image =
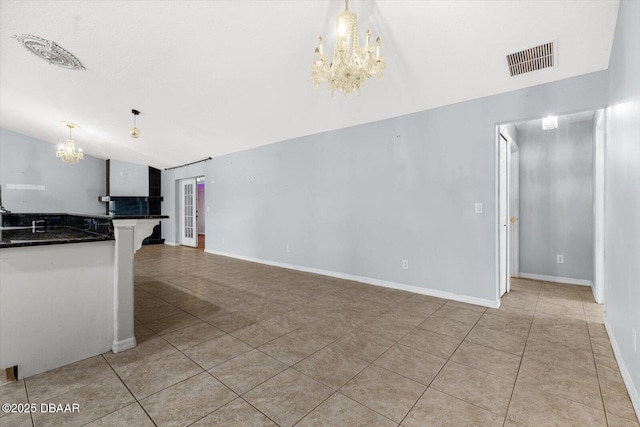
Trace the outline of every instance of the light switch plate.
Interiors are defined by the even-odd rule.
[[[475,213],[478,214],[482,214],[483,212],[483,204],[481,203],[475,203]]]

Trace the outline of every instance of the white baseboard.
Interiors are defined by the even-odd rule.
[[[179,244],[174,242],[172,242],[165,240],[164,244],[166,245],[173,246],[179,246]]]
[[[311,273],[353,281],[405,291],[446,299],[493,308],[500,308],[500,300],[492,300],[462,295],[449,292],[388,281],[378,279],[332,271],[261,259],[213,250],[205,249],[206,253],[214,254],[257,263]]]
[[[118,341],[113,340],[112,349],[113,353],[116,353],[124,351],[133,348],[135,348],[137,344],[136,341],[135,337],[131,337],[126,339]]]
[[[604,325],[610,339],[615,358],[618,364],[620,372],[636,414],[637,418],[640,419],[640,392],[633,382],[633,380],[627,368],[621,355],[620,350],[612,330],[605,315],[604,321]]]
[[[550,276],[537,274],[527,273],[520,272],[518,276],[520,278],[551,282],[561,283],[565,284],[569,284],[592,287],[592,281],[583,279],[579,279],[562,277]]]

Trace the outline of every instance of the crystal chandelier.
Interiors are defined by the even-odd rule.
[[[338,15],[336,21],[333,61],[329,63],[327,54],[323,52],[322,37],[319,37],[312,69],[312,78],[315,88],[318,88],[321,82],[326,81],[327,85],[333,96],[335,90],[340,90],[345,96],[349,93],[359,90],[365,79],[377,75],[378,79],[382,79],[384,70],[386,65],[384,57],[380,54],[380,40],[378,36],[375,47],[370,44],[371,31],[367,29],[365,47],[359,48],[357,18],[355,14],[348,9],[348,0],[345,0],[345,10]]]
[[[56,157],[62,158],[62,161],[71,164],[75,164],[79,162],[79,160],[83,159],[83,153],[81,148],[76,151],[74,140],[71,135],[72,130],[75,126],[70,123],[65,124],[69,129],[69,138],[64,145],[60,145],[56,153]]]

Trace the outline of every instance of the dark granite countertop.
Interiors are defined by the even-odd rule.
[[[56,244],[77,243],[115,240],[113,235],[107,235],[79,229],[64,226],[62,227],[49,227],[44,230],[37,230],[34,232],[32,228],[20,229],[7,229],[6,227],[0,231],[0,248],[12,247],[35,246]]]
[[[0,227],[0,248],[46,245],[114,240],[113,225],[110,217],[102,215],[82,215],[55,213],[2,213]]]
[[[85,215],[58,213],[6,213],[1,215],[0,228],[0,248],[90,242],[115,240],[112,220],[149,219],[157,219],[170,218],[165,215],[120,215],[116,216],[98,215]]]

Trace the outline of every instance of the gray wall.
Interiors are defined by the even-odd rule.
[[[616,343],[618,350],[618,357],[626,384],[636,409],[636,413],[640,415],[640,345],[634,353],[632,346],[632,331],[640,332],[640,96],[640,2],[633,0],[622,0],[620,6],[609,72],[609,106],[606,116],[605,167],[605,316],[612,341]]]
[[[206,175],[206,200],[211,209],[206,215],[206,249],[405,284],[493,301],[497,300],[496,238],[497,230],[495,187],[496,183],[495,124],[543,116],[551,111],[558,113],[600,108],[607,104],[607,72],[598,72],[548,84],[488,97],[360,126],[299,138],[217,158],[205,163],[206,171],[174,170],[171,174],[163,173],[164,213],[174,216],[175,180],[180,176]],[[163,230],[168,241],[176,241],[174,220],[163,222]],[[474,214],[475,202],[484,202],[484,214]],[[402,259],[410,260],[410,270],[402,270]],[[354,96],[347,102],[359,102]]]
[[[141,165],[112,159],[110,162],[110,196],[149,196],[149,170],[148,166]]]
[[[2,129],[0,129],[0,183],[2,187],[3,206],[14,212],[26,212],[102,214],[106,211],[104,203],[98,202],[98,197],[105,194],[105,161],[86,155],[78,164],[69,165],[56,158],[56,149],[55,145]],[[44,186],[44,190],[14,190],[5,188],[7,184],[31,184]]]
[[[544,130],[540,127],[520,129],[518,142],[520,157],[520,272],[525,273],[592,281],[593,272],[593,167],[592,160],[593,126],[592,120],[564,124],[561,120],[558,129]],[[558,264],[555,257],[559,254],[564,255],[564,264]]]

